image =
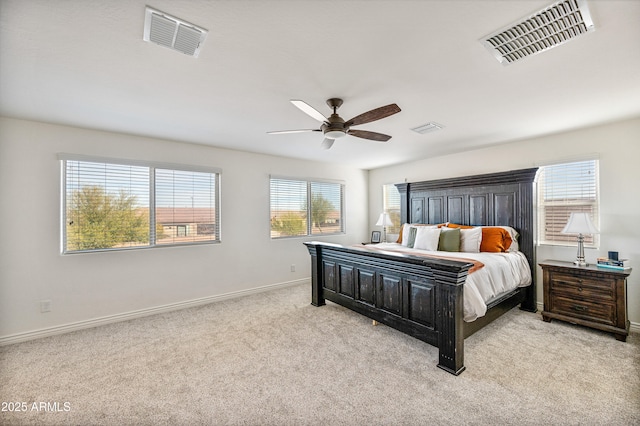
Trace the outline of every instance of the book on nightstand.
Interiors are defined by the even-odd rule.
[[[603,257],[599,257],[601,258],[597,258],[597,266],[599,267],[620,270],[626,270],[631,268],[630,264],[628,259],[624,259],[616,260],[610,259]]]

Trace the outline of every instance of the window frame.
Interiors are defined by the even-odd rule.
[[[556,246],[577,247],[577,235],[567,234],[566,238],[559,239],[549,238],[546,229],[546,212],[545,207],[554,206],[561,208],[566,208],[567,213],[567,220],[571,212],[585,212],[585,206],[590,206],[590,212],[592,220],[596,228],[600,229],[600,201],[601,197],[600,190],[600,171],[599,158],[588,157],[580,159],[568,160],[539,166],[539,170],[536,179],[536,190],[537,188],[536,206],[538,229],[536,237],[538,246]],[[545,168],[560,167],[570,168],[572,165],[576,165],[589,162],[594,162],[593,170],[594,174],[593,191],[594,196],[593,201],[589,202],[587,197],[571,199],[565,195],[564,198],[558,198],[558,201],[554,203],[545,200]],[[585,235],[584,246],[591,248],[598,248],[600,244],[599,234]],[[580,185],[580,181],[571,181],[572,189]],[[565,223],[560,223],[557,227],[564,227]],[[568,191],[570,188],[564,188]]]
[[[346,185],[344,181],[327,179],[290,177],[291,176],[269,175],[269,234],[271,240],[279,240],[295,238],[303,238],[346,234],[345,211],[346,202],[345,198],[346,190]],[[272,185],[274,180],[288,181],[306,184],[306,234],[278,236],[273,236],[272,219],[275,217],[272,208]],[[340,201],[339,214],[340,228],[338,232],[324,233],[313,233],[313,216],[312,207],[313,195],[312,184],[332,184],[339,185],[340,193]]]
[[[121,251],[160,248],[167,247],[188,246],[212,244],[218,244],[222,242],[221,231],[221,224],[220,193],[222,169],[217,167],[201,166],[164,162],[125,159],[75,154],[65,153],[58,153],[57,157],[60,163],[61,172],[60,177],[60,215],[61,221],[60,234],[60,251],[62,255],[69,255],[100,252]],[[149,205],[149,244],[127,247],[115,247],[79,250],[68,250],[67,231],[67,203],[69,194],[67,194],[67,161],[88,162],[102,164],[149,168]],[[156,169],[185,172],[204,173],[215,175],[215,181],[213,187],[215,201],[213,205],[216,228],[216,238],[212,240],[164,243],[158,244],[156,238]]]

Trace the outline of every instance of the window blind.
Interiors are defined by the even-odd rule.
[[[62,216],[62,252],[67,253],[100,250],[111,250],[172,244],[183,244],[219,241],[218,173],[184,170],[165,169],[139,163],[129,164],[122,159],[109,162],[70,155],[60,154],[63,167]]]
[[[308,234],[308,225],[307,216],[308,208],[307,204],[308,196],[307,181],[271,178],[270,183],[270,200],[271,222],[271,238],[289,237],[296,236],[303,236]]]
[[[311,194],[311,206],[310,210],[312,220],[311,235],[339,233],[343,231],[342,224],[343,186],[339,184],[326,182],[310,182]]]
[[[313,235],[322,235],[340,233],[344,232],[343,208],[344,200],[344,185],[340,183],[270,177],[270,227],[271,238],[278,238]]]
[[[390,218],[393,223],[391,226],[387,227],[387,233],[395,234],[399,234],[401,225],[401,215],[400,194],[395,184],[385,184],[383,187],[383,206],[384,212],[388,213]]]
[[[73,251],[144,246],[148,245],[150,236],[149,229],[149,169],[144,167],[80,161],[66,161],[65,210],[65,251]]]
[[[216,241],[219,234],[216,204],[217,195],[216,174],[177,170],[155,169],[155,208],[156,224],[155,231],[157,244],[170,244],[190,242]]]
[[[585,212],[589,213],[594,224],[599,227],[599,193],[598,160],[583,161],[545,166],[541,167],[538,177],[539,243],[572,245],[576,243],[576,236],[571,234],[562,234],[562,230],[567,223],[572,212]],[[585,245],[597,245],[597,235],[585,235]]]

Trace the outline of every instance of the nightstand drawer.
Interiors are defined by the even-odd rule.
[[[614,304],[604,303],[595,303],[588,301],[577,300],[560,296],[554,296],[552,299],[550,312],[587,320],[600,322],[611,325],[615,325],[616,321],[615,314],[616,310]]]
[[[550,290],[554,293],[560,294],[560,293],[586,300],[602,301],[615,301],[615,280],[604,278],[600,279],[596,279],[560,273],[552,273],[550,283]]]

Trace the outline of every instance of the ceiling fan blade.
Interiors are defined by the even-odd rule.
[[[362,130],[349,130],[347,133],[352,136],[376,141],[385,142],[392,138],[391,136],[375,132],[368,131]]]
[[[325,138],[322,143],[321,146],[322,148],[327,150],[330,149],[335,141],[335,139],[327,138]]]
[[[378,120],[389,116],[397,113],[401,111],[397,104],[390,104],[385,106],[374,109],[359,115],[349,120],[345,124],[345,126],[349,126],[363,124]]]
[[[311,106],[305,102],[301,100],[297,100],[293,99],[295,100],[290,100],[290,102],[311,117],[319,121],[324,123],[326,121],[326,117],[321,113]]]
[[[268,134],[287,134],[294,133],[313,132],[318,132],[323,131],[320,129],[301,129],[297,130],[292,130],[274,131],[270,131],[266,133]]]

